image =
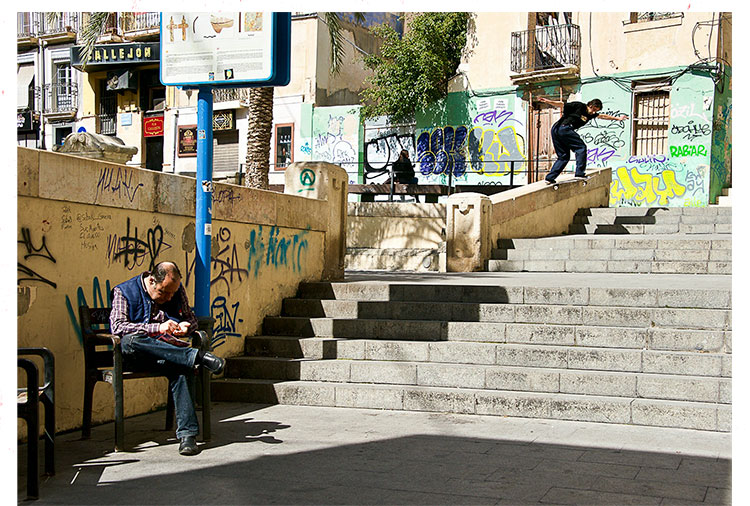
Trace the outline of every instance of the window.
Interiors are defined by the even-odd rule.
[[[51,106],[53,111],[71,111],[76,105],[74,101],[72,69],[68,61],[54,63],[54,72],[51,97]]]
[[[670,94],[669,89],[664,89],[664,83],[636,83],[634,91],[633,132],[633,155],[653,155],[669,153],[667,143],[670,115]]]
[[[630,12],[630,22],[633,23],[645,22],[671,18],[678,17],[681,13],[673,12]]]
[[[281,124],[275,126],[275,155],[276,161],[275,166],[276,170],[282,170],[293,162],[293,136],[294,124]]]

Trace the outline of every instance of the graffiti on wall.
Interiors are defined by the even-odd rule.
[[[51,253],[46,243],[46,237],[44,234],[40,239],[34,240],[29,228],[23,227],[20,229],[21,237],[17,242],[22,248],[17,265],[17,272],[19,276],[16,283],[20,285],[22,281],[33,282],[40,282],[56,288],[57,284],[35,271],[38,267],[31,268],[31,263],[56,263],[56,259]]]
[[[350,166],[356,167],[358,159],[357,150],[350,139],[345,135],[345,123],[346,117],[342,115],[329,114],[325,131],[319,133],[314,136],[314,156],[316,160],[332,163],[343,166],[346,170],[351,170]]]
[[[508,175],[512,171],[519,174],[525,166],[520,160],[524,160],[525,142],[514,126],[509,125],[498,129],[491,126],[472,126],[460,125],[439,127],[422,131],[417,138],[417,159],[422,176],[450,175],[459,179],[469,171],[488,177],[500,177]]]
[[[211,281],[211,286],[221,283],[226,289],[228,295],[231,294],[231,287],[235,280],[242,283],[243,279],[242,276],[248,276],[248,270],[240,266],[240,262],[238,257],[236,244],[231,241],[231,232],[229,228],[225,227],[220,227],[218,232],[215,236],[212,244],[216,245],[212,254],[212,268],[215,274]]]
[[[261,267],[270,267],[275,269],[284,268],[291,268],[293,272],[302,273],[308,247],[308,241],[306,236],[310,229],[294,234],[290,237],[281,236],[279,227],[273,226],[269,227],[260,226],[256,229],[251,230],[247,244],[249,252],[248,263],[248,268],[257,279]]]
[[[92,281],[91,291],[89,292],[90,298],[87,299],[83,286],[79,286],[76,291],[76,304],[74,307],[69,296],[65,295],[65,302],[69,318],[82,347],[83,341],[81,328],[78,319],[78,306],[85,305],[92,308],[100,308],[111,307],[110,293],[112,288],[109,279],[105,283],[105,290],[103,293],[99,278],[95,276]]]
[[[230,303],[225,296],[216,296],[212,302],[211,307],[211,315],[214,319],[214,324],[212,330],[212,336],[211,345],[213,349],[225,343],[228,338],[239,338],[243,336],[238,331],[238,323],[242,323],[244,319],[238,318],[238,314],[239,302]]]
[[[364,151],[364,161],[365,171],[368,172],[368,180],[379,174],[389,174],[390,167],[399,157],[401,151],[406,150],[409,154],[410,160],[415,160],[415,149],[414,136],[411,134],[406,134],[388,133],[371,139],[365,142]]]
[[[139,189],[144,186],[142,183],[137,182],[137,174],[135,169],[123,167],[114,167],[112,168],[102,168],[99,173],[94,202],[95,204],[101,195],[110,195],[115,198],[125,200],[131,203],[133,202]]]
[[[132,229],[129,216],[126,221],[126,228],[124,233],[120,235],[114,234],[109,234],[107,240],[107,251],[106,256],[109,266],[114,261],[122,260],[125,267],[129,270],[146,265],[147,270],[151,270],[156,265],[159,254],[171,248],[171,244],[165,242],[165,233],[161,225],[156,224],[152,227],[146,229],[145,233],[140,234],[137,226]]]

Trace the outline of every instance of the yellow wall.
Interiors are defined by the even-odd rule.
[[[80,427],[83,396],[83,353],[77,319],[77,306],[84,301],[91,307],[108,306],[108,289],[147,269],[155,262],[169,260],[178,264],[191,301],[194,293],[195,225],[195,186],[194,179],[49,152],[18,148],[18,347],[43,346],[50,348],[56,359],[56,414],[58,431]],[[224,357],[242,354],[245,336],[259,333],[264,315],[279,313],[282,299],[294,295],[301,280],[321,280],[329,215],[329,202],[217,183],[214,189],[211,294],[216,353]],[[126,416],[146,412],[166,403],[166,384],[164,379],[126,381]],[[110,386],[100,383],[95,390],[93,422],[105,422],[113,419],[113,398]],[[25,432],[25,424],[19,423],[19,437]]]

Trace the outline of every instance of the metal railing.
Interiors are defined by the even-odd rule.
[[[42,13],[34,12],[17,12],[17,37],[22,38],[35,37],[41,32],[41,25]]]
[[[130,12],[126,13],[118,13],[118,24],[123,33],[128,32],[137,32],[144,31],[159,30],[160,26],[160,12]]]
[[[99,133],[103,135],[116,135],[117,114],[99,114],[98,117],[99,129]]]
[[[71,113],[78,109],[78,87],[76,83],[66,83],[62,84],[45,84],[40,91],[43,93],[43,109],[46,114],[55,113]]]
[[[24,38],[58,34],[63,33],[78,33],[80,26],[80,15],[76,12],[58,12],[56,16],[52,17],[44,12],[19,12],[17,15],[17,34],[18,38]]]
[[[213,102],[217,103],[233,101],[238,101],[246,99],[248,94],[248,89],[228,88],[225,89],[219,88],[213,90]]]
[[[79,12],[59,12],[56,17],[51,18],[45,13],[38,13],[42,15],[41,24],[42,27],[40,35],[52,35],[60,33],[66,33],[70,32],[75,33],[79,32],[80,22]]]
[[[538,27],[534,30],[515,32],[511,33],[511,72],[520,73],[555,68],[559,68],[571,65],[580,66],[580,50],[581,46],[580,29],[577,25],[571,24]]]

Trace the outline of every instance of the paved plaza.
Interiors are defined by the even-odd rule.
[[[94,427],[91,440],[81,441],[79,431],[57,436],[57,475],[42,478],[38,504],[492,504],[652,504],[656,505],[729,504],[731,500],[731,433],[577,422],[431,413],[233,403],[213,403],[213,438],[196,457],[179,456],[173,432],[163,431],[164,411],[128,418],[126,426],[126,452],[113,453],[113,423]],[[25,499],[24,446],[19,446],[18,501]]]

